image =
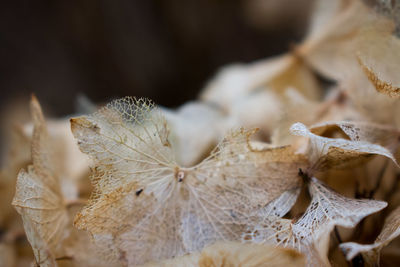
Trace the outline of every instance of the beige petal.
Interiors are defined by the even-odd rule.
[[[212,149],[224,135],[229,126],[225,121],[223,114],[217,109],[209,105],[198,102],[190,102],[185,104],[175,111],[164,109],[163,110],[166,119],[171,130],[169,139],[174,148],[176,161],[183,166],[188,167],[200,162]]]
[[[380,145],[361,140],[357,140],[353,141],[340,138],[328,138],[316,135],[309,130],[303,123],[294,123],[290,129],[292,134],[309,138],[309,145],[306,153],[309,157],[312,164],[312,169],[317,170],[322,170],[332,168],[342,168],[347,167],[368,157],[372,154],[382,155],[391,159],[392,159],[395,164],[398,164],[392,152],[387,148]],[[345,130],[350,134],[350,129]],[[363,136],[359,133],[358,133],[359,138]],[[358,137],[354,134],[354,138]],[[356,131],[355,126],[353,131]]]
[[[370,81],[375,87],[378,92],[385,94],[391,97],[398,98],[400,97],[400,80],[398,76],[399,68],[398,63],[400,60],[400,41],[398,37],[391,34],[394,29],[393,24],[387,23],[387,26],[378,27],[375,25],[372,27],[365,29],[360,39],[360,43],[357,57],[359,64]]]
[[[274,210],[273,206],[283,205],[272,201],[288,190],[293,194],[285,195],[280,199],[292,205],[301,183],[298,173],[298,168],[303,168],[309,164],[302,155],[296,155],[290,146],[260,150],[255,150],[248,141],[252,132],[241,129],[228,134],[205,160],[192,167],[180,167],[174,159],[174,152],[168,138],[169,128],[160,111],[147,101],[125,98],[116,101],[92,115],[71,120],[73,133],[78,140],[81,150],[92,157],[95,165],[92,180],[96,189],[89,204],[76,216],[75,223],[79,228],[89,230],[103,244],[109,244],[116,257],[130,264],[138,264],[153,260],[165,259],[200,250],[206,246],[219,240],[238,240],[244,225],[254,223],[257,219]],[[284,214],[291,207],[281,209],[275,213]]]
[[[215,78],[211,80],[202,93],[200,99],[204,101],[216,104],[229,114],[232,107],[248,95],[258,90],[272,90],[282,95],[289,86],[297,89],[308,98],[313,99],[317,99],[319,95],[319,86],[314,75],[296,56],[289,54],[285,54],[276,57],[263,60],[247,65],[234,65],[226,68],[219,72]]]
[[[292,247],[306,254],[308,258],[307,263],[309,266],[322,265],[328,265],[327,256],[327,250],[322,254],[317,251],[327,245],[330,233],[336,225],[350,228],[355,226],[361,219],[386,207],[387,203],[382,201],[353,199],[346,198],[335,192],[317,179],[313,177],[307,186],[312,197],[312,201],[302,217],[295,221],[271,216],[266,218],[263,223],[253,228],[248,228],[247,232],[243,234],[243,240],[258,243],[268,243],[277,244],[286,247]]]
[[[64,230],[68,221],[68,217],[66,212],[58,178],[53,172],[51,162],[52,158],[48,146],[48,135],[46,126],[40,106],[34,97],[31,103],[31,109],[34,122],[34,128],[32,142],[32,157],[33,165],[29,166],[27,171],[21,170],[18,176],[16,192],[12,204],[22,217],[27,237],[33,249],[37,263],[44,266],[55,266],[54,254],[65,234],[67,234]]]
[[[327,78],[337,81],[341,81],[348,78],[351,78],[352,70],[357,67],[357,63],[355,55],[358,34],[364,25],[374,23],[377,19],[373,11],[366,6],[363,2],[358,0],[344,1],[337,1],[321,0],[316,2],[318,7],[312,18],[313,23],[309,34],[301,45],[297,48],[296,53],[300,55],[310,65]]]

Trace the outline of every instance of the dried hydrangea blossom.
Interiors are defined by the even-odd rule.
[[[82,151],[90,155],[94,161],[94,170],[92,180],[95,187],[91,202],[76,216],[75,225],[80,228],[88,230],[100,240],[106,240],[117,254],[114,256],[129,264],[139,264],[151,260],[161,260],[200,250],[207,245],[219,240],[236,240],[240,238],[240,233],[245,225],[250,225],[259,220],[272,207],[267,205],[288,189],[297,194],[302,181],[298,176],[298,169],[308,164],[304,156],[295,154],[291,147],[274,148],[256,151],[248,141],[252,132],[241,130],[228,134],[210,155],[200,163],[192,167],[182,167],[175,161],[173,150],[168,138],[169,128],[161,113],[151,102],[142,99],[124,98],[113,102],[93,115],[72,119],[72,130]],[[294,202],[292,197],[286,196],[290,203]]]
[[[346,259],[350,261],[356,256],[361,253],[365,262],[372,266],[379,266],[380,258],[380,253],[383,248],[400,235],[400,207],[398,207],[386,218],[385,223],[381,232],[373,244],[360,244],[352,242],[349,242],[341,244],[340,247],[346,256]]]
[[[335,225],[351,228],[355,226],[361,219],[386,207],[387,203],[382,201],[362,199],[353,199],[347,198],[337,193],[315,178],[311,178],[308,184],[308,187],[312,200],[309,206],[303,215],[297,220],[284,219],[271,216],[266,218],[264,222],[253,228],[248,228],[242,237],[243,241],[259,243],[266,243],[277,244],[286,247],[292,247],[306,254],[308,258],[308,266],[321,265],[328,265],[325,250],[322,255],[318,251],[320,246],[324,247],[329,239],[329,235]]]

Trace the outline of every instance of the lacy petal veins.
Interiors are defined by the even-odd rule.
[[[169,128],[161,113],[151,102],[142,99],[124,98],[113,102],[93,115],[72,119],[71,124],[72,130],[82,151],[90,155],[94,162],[92,179],[95,189],[89,204],[75,219],[75,225],[98,236],[108,236],[118,258],[124,258],[128,264],[137,264],[152,260],[165,259],[200,250],[204,247],[219,240],[238,240],[244,227],[258,221],[271,208],[268,204],[287,190],[296,190],[302,184],[297,169],[306,166],[307,162],[303,156],[295,154],[289,146],[259,151],[252,149],[249,139],[251,133],[242,129],[227,135],[211,154],[199,164],[192,167],[180,167],[174,158],[174,153],[168,138]]]
[[[326,251],[316,251],[327,247],[327,242],[329,239],[329,235],[335,225],[347,227],[354,227],[361,219],[370,214],[378,211],[386,207],[386,203],[381,201],[352,199],[346,198],[333,191],[315,178],[311,178],[308,187],[312,200],[309,206],[303,215],[296,221],[270,216],[262,223],[253,228],[248,228],[246,233],[242,237],[244,241],[249,241],[259,243],[267,243],[276,244],[297,249],[299,251],[306,253],[308,258],[307,266],[329,266],[326,256]]]
[[[67,178],[65,173],[70,174],[74,172],[61,168],[58,160],[68,158],[70,151],[65,150],[55,158],[56,141],[59,136],[54,140],[54,136],[50,136],[47,130],[46,123],[39,104],[34,97],[31,102],[31,111],[34,125],[32,140],[32,165],[28,166],[27,171],[21,170],[18,175],[15,195],[12,204],[21,215],[27,238],[33,249],[36,265],[41,266],[57,266],[57,259],[67,258],[69,264],[80,266],[114,266],[112,262],[105,263],[104,260],[99,260],[98,250],[92,245],[88,235],[84,232],[78,233],[78,230],[72,227],[71,213],[70,209],[71,205],[76,204],[76,199],[66,199],[70,195],[68,190],[63,190],[63,186],[70,188],[71,184],[65,183],[75,176],[71,175]]]
[[[68,217],[61,191],[60,183],[51,166],[51,151],[48,146],[48,135],[46,125],[38,102],[34,98],[30,105],[34,123],[34,128],[32,142],[32,157],[33,165],[29,166],[27,171],[21,170],[18,176],[16,194],[12,203],[22,217],[27,237],[33,249],[37,264],[41,266],[55,266],[54,254],[59,246],[61,241],[66,233],[64,230],[68,222]]]

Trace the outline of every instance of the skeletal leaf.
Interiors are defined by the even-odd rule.
[[[187,255],[174,259],[161,262],[146,264],[145,267],[151,267],[155,266],[170,267],[180,266],[185,267],[227,266],[234,267],[246,266],[249,267],[263,267],[272,266],[276,267],[281,266],[305,266],[305,260],[304,255],[292,249],[288,249],[262,244],[246,244],[235,242],[219,242],[205,248],[200,252]]]
[[[103,247],[105,243],[116,253],[115,257],[131,265],[174,257],[200,250],[206,246],[220,240],[237,240],[244,226],[254,223],[268,212],[274,212],[274,205],[282,205],[277,214],[287,212],[295,198],[289,193],[282,197],[288,204],[272,202],[287,190],[297,196],[301,181],[298,175],[298,169],[308,164],[304,156],[295,154],[291,147],[283,147],[260,150],[254,149],[248,139],[252,132],[240,130],[228,134],[207,158],[193,167],[180,167],[173,157],[174,153],[168,138],[168,126],[159,110],[150,101],[125,98],[113,102],[93,115],[71,119],[72,130],[82,151],[92,157],[95,165],[92,180],[95,187],[91,202],[76,216],[75,225],[92,233]]]
[[[29,166],[27,171],[21,170],[18,176],[17,182],[16,191],[12,204],[22,217],[27,237],[33,249],[37,264],[41,266],[55,266],[54,253],[63,237],[66,233],[64,229],[68,221],[68,217],[66,212],[58,178],[52,169],[51,164],[51,157],[50,150],[47,146],[48,135],[46,126],[40,106],[34,97],[31,102],[31,108],[34,124],[34,128],[32,140],[32,157],[33,165]]]
[[[348,140],[340,138],[328,138],[317,135],[313,133],[302,123],[294,123],[290,129],[292,134],[309,138],[309,145],[306,152],[309,157],[312,164],[312,169],[318,170],[322,170],[334,167],[335,168],[339,168],[346,167],[367,157],[373,154],[382,155],[391,159],[397,164],[395,157],[389,149],[380,145],[371,143],[359,139],[364,137],[369,140],[371,140],[362,135],[361,134],[361,129],[357,129],[354,125],[347,123],[343,123],[341,127],[346,128],[345,132],[356,140]]]
[[[379,266],[380,257],[380,253],[383,247],[387,246],[389,243],[400,235],[400,207],[398,207],[386,218],[385,223],[381,232],[373,244],[369,244],[365,245],[352,242],[344,243],[340,245],[340,247],[346,256],[346,259],[349,260],[353,259],[357,255],[361,253],[362,257],[369,265],[374,266]]]
[[[387,203],[382,201],[369,200],[363,199],[353,199],[347,198],[337,193],[315,178],[311,178],[308,187],[312,200],[309,206],[303,215],[298,220],[294,221],[273,216],[267,217],[263,223],[253,228],[248,228],[242,237],[244,241],[251,241],[257,243],[268,243],[277,244],[286,247],[292,247],[304,253],[308,256],[308,265],[327,265],[326,254],[322,254],[318,252],[319,248],[326,246],[329,236],[335,225],[351,228],[355,226],[361,219],[368,215],[378,211],[386,207]]]

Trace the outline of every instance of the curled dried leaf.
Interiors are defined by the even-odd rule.
[[[381,232],[373,244],[369,244],[365,245],[352,242],[343,243],[340,246],[345,255],[347,260],[351,260],[360,253],[362,255],[365,262],[372,266],[379,266],[380,258],[380,253],[383,247],[387,246],[389,243],[400,235],[400,207],[398,207],[386,218],[385,223]]]
[[[206,246],[220,240],[237,240],[244,226],[255,222],[273,208],[270,204],[284,192],[291,190],[297,196],[301,181],[298,175],[298,169],[308,164],[304,156],[295,154],[291,147],[283,147],[260,150],[255,150],[249,142],[251,131],[239,130],[227,135],[224,139],[204,161],[192,167],[180,167],[174,158],[174,152],[168,138],[168,126],[159,110],[148,100],[125,98],[113,102],[93,115],[72,119],[72,130],[82,151],[92,157],[95,165],[92,179],[95,189],[90,203],[76,216],[75,225],[90,232],[116,251],[115,257],[129,264],[140,264],[148,261],[165,259],[200,250]],[[281,198],[293,204],[293,198],[290,194]],[[283,214],[289,209],[285,206],[276,213]]]

